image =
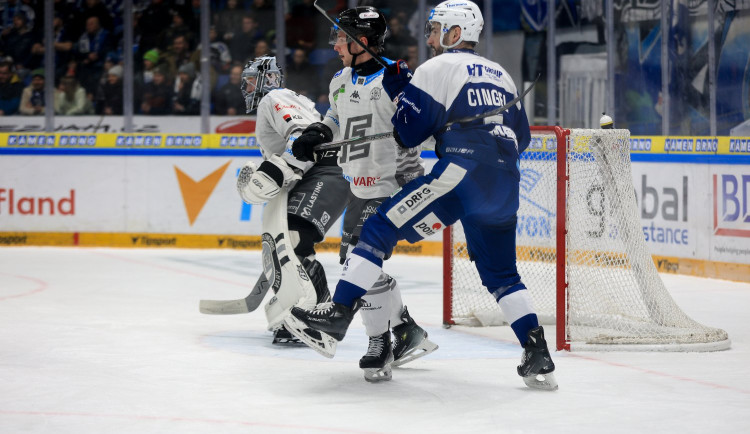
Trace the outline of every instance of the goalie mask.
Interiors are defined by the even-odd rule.
[[[241,88],[246,105],[246,112],[250,113],[255,110],[262,97],[272,90],[281,87],[283,76],[281,69],[277,65],[275,57],[271,56],[259,57],[247,63],[242,73]]]
[[[346,10],[340,13],[336,19],[338,25],[331,28],[329,43],[334,46],[338,41],[338,32],[341,27],[349,33],[357,37],[365,36],[368,42],[368,46],[377,49],[373,51],[381,51],[387,34],[387,25],[385,17],[378,9],[370,6],[360,6],[358,7]],[[347,36],[347,43],[352,42],[351,38]]]
[[[440,25],[440,30],[441,34],[439,40],[441,47],[448,49],[456,46],[465,41],[478,43],[480,34],[484,23],[481,11],[476,4],[470,1],[457,1],[445,1],[439,4],[431,11],[425,27],[425,37],[428,38],[432,30],[432,24],[436,23]],[[461,27],[461,36],[457,42],[449,46],[444,45],[444,35],[448,33],[455,26]]]

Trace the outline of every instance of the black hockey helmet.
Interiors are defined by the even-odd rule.
[[[357,37],[363,36],[367,37],[369,47],[373,47],[382,50],[387,31],[387,22],[384,14],[374,7],[368,6],[358,6],[358,7],[346,10],[340,13],[336,19],[337,27],[332,28],[331,33],[331,41],[335,41],[338,33],[338,27],[344,28],[348,32]]]

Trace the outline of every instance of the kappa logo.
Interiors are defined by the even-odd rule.
[[[436,234],[440,231],[445,227],[444,223],[433,213],[431,212],[416,224],[412,226],[417,233],[423,237],[431,236]]]
[[[361,99],[360,98],[359,94],[357,90],[354,90],[350,96],[350,98],[359,99]]]
[[[196,181],[176,166],[174,166],[184,204],[191,227],[195,221],[231,162],[228,162],[199,181]]]

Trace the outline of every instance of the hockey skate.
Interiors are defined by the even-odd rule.
[[[282,325],[281,327],[274,331],[273,339],[272,344],[293,345],[304,345],[304,343],[298,338],[290,333],[285,326]]]
[[[389,330],[381,335],[373,336],[369,337],[369,343],[367,353],[360,359],[359,364],[360,368],[364,370],[364,377],[367,382],[389,381],[392,377],[392,372],[391,365],[394,359],[391,343],[391,334]]]
[[[307,311],[298,307],[293,307],[289,315],[284,320],[286,328],[295,336],[316,351],[328,358],[332,358],[335,352],[337,342],[343,339],[354,315],[360,307],[362,303],[361,299],[357,299],[351,308],[335,302],[319,304],[313,311]]]
[[[528,332],[528,340],[524,347],[521,364],[517,368],[517,372],[523,379],[526,385],[531,388],[546,390],[555,390],[559,388],[553,373],[555,366],[551,358],[544,335],[543,328],[540,326],[533,329]]]
[[[410,316],[406,307],[404,307],[401,317],[403,323],[393,328],[393,353],[394,361],[391,366],[397,367],[429,354],[439,348],[438,345],[429,340],[427,332],[415,323],[415,322]]]

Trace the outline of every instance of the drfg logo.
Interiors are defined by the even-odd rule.
[[[713,212],[714,234],[720,236],[750,237],[750,214],[748,210],[748,197],[750,193],[750,175],[720,174],[713,174]]]
[[[402,205],[397,208],[397,209],[400,214],[404,214],[408,210],[412,210],[416,208],[422,201],[432,196],[430,188],[425,186],[420,190],[414,192],[407,198],[401,201]]]

